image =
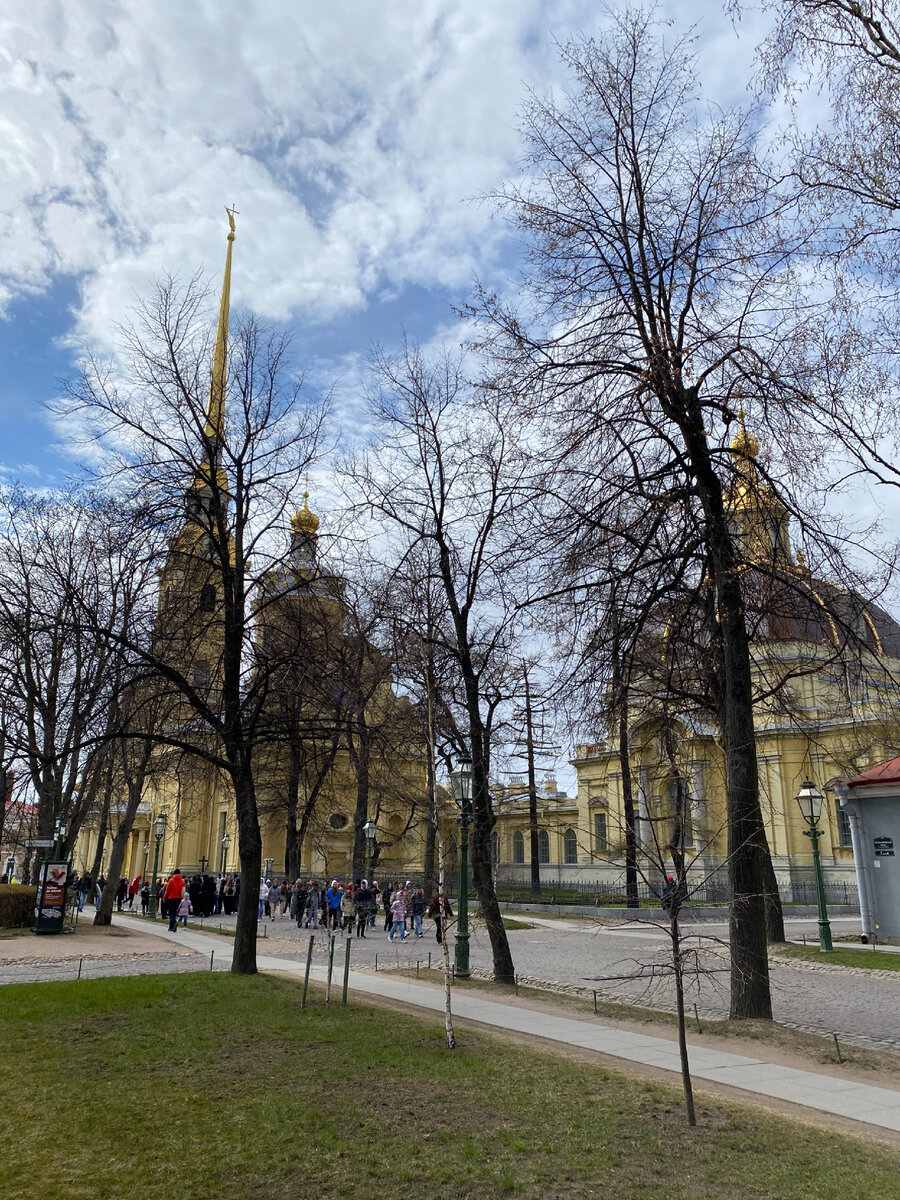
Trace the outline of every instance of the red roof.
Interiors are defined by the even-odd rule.
[[[847,781],[847,785],[851,788],[859,786],[876,785],[882,784],[886,785],[900,783],[900,756],[872,767]]]

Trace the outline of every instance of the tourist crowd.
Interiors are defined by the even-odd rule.
[[[411,882],[393,881],[380,886],[377,880],[358,879],[353,883],[333,879],[327,887],[317,881],[264,879],[260,880],[258,919],[274,921],[289,917],[300,928],[321,928],[363,939],[376,928],[380,913],[389,941],[423,937],[425,917],[433,921],[437,940],[440,944],[445,923],[454,916],[448,898],[437,892],[427,901],[424,890]],[[179,919],[186,927],[189,916],[231,915],[237,910],[240,894],[240,875],[199,873],[185,877],[178,869],[167,879],[157,879],[154,911],[169,918],[169,929],[175,932]],[[117,911],[133,911],[139,901],[142,914],[147,915],[151,907],[151,881],[137,874],[133,879],[120,878],[114,891]],[[109,883],[102,874],[94,881],[88,872],[70,877],[69,888],[75,892],[80,911],[92,898],[96,903]]]

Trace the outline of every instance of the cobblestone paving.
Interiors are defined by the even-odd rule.
[[[27,982],[44,982],[129,975],[210,971],[210,958],[203,955],[161,951],[157,953],[76,956],[55,959],[21,958],[7,960],[0,963],[0,985]],[[227,953],[213,957],[213,970],[225,970],[230,968],[230,947]]]

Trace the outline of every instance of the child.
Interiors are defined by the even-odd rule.
[[[179,903],[178,912],[178,917],[182,922],[184,928],[187,928],[188,919],[188,915],[193,913],[193,911],[187,890]]]

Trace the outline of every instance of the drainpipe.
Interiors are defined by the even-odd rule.
[[[864,856],[858,802],[850,800],[848,784],[837,784],[834,789],[839,799],[841,807],[846,811],[849,822],[860,908],[860,915],[863,939],[872,942],[874,935],[874,926],[869,901],[869,892],[867,866]]]

